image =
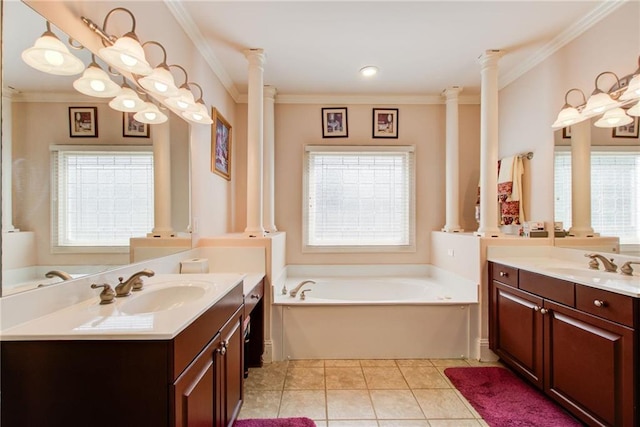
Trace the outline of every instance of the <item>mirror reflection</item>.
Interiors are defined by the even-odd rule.
[[[185,121],[168,112],[170,120],[164,125],[143,125],[108,106],[109,99],[88,97],[73,90],[73,82],[81,76],[59,76],[43,73],[28,66],[19,55],[46,31],[46,20],[23,3],[15,1],[3,3],[3,51],[2,144],[3,150],[2,295],[45,286],[82,275],[95,273],[131,262],[190,249],[189,126]],[[160,155],[169,160],[167,170],[153,172],[153,160]],[[91,62],[91,52],[70,48],[71,53],[87,65]],[[50,30],[69,48],[68,37],[52,25]],[[119,85],[123,82],[120,76],[110,76]],[[157,212],[160,198],[166,211]],[[129,236],[136,237],[129,248]]]

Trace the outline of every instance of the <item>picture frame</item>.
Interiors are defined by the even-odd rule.
[[[389,108],[383,109],[373,108],[372,131],[372,138],[398,138],[398,123],[399,113],[397,108]]]
[[[347,107],[341,107],[339,108],[322,108],[322,134],[323,138],[348,138],[348,130]]]
[[[562,138],[566,139],[570,139],[572,134],[571,133],[571,127],[569,126],[562,128]]]
[[[615,127],[612,131],[612,138],[639,138],[639,133],[640,117],[633,117],[633,122],[627,125]]]
[[[69,127],[70,137],[75,138],[94,138],[98,137],[98,124],[97,107],[69,107]]]
[[[211,154],[212,159],[211,164],[212,172],[223,177],[227,180],[231,180],[232,125],[222,116],[215,106],[212,110],[212,131]]]
[[[123,137],[128,137],[149,138],[150,134],[150,128],[149,124],[140,122],[134,119],[135,112],[123,112],[123,124],[122,133]]]

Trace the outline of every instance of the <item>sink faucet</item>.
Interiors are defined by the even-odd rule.
[[[306,280],[301,282],[296,286],[296,287],[289,292],[289,294],[291,297],[295,297],[302,287],[303,286],[306,284],[314,284],[317,282],[310,280]]]
[[[58,277],[63,280],[71,280],[72,278],[73,277],[69,274],[63,271],[59,270],[53,270],[46,273],[45,276],[48,278]]]
[[[116,296],[121,297],[128,296],[132,290],[137,291],[141,290],[143,287],[142,276],[151,277],[155,274],[152,270],[145,269],[135,273],[124,282],[122,277],[119,277],[119,284],[115,288]]]
[[[613,258],[609,259],[599,254],[591,253],[589,254],[585,254],[585,257],[591,258],[591,261],[589,263],[589,268],[594,269],[598,269],[598,264],[596,259],[599,259],[602,263],[606,272],[617,272],[617,265],[613,262]]]
[[[633,275],[633,270],[631,266],[631,264],[640,264],[640,262],[634,261],[626,261],[620,269],[621,274],[626,275]]]

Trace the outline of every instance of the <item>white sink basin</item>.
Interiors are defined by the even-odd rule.
[[[205,288],[201,286],[195,285],[191,284],[182,284],[172,285],[158,289],[143,289],[139,295],[132,295],[130,300],[124,302],[119,308],[122,313],[131,315],[149,313],[174,309],[197,300],[205,295]]]
[[[549,271],[549,272],[595,282],[598,282],[608,280],[633,280],[635,277],[612,272],[608,272],[599,270],[594,270],[586,268],[582,269],[571,267],[545,267],[545,270]]]

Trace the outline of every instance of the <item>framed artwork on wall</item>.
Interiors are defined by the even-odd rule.
[[[134,116],[135,112],[123,112],[123,137],[136,137],[149,138],[150,134],[150,129],[149,124],[140,122],[135,120]]]
[[[613,128],[612,136],[615,138],[638,138],[639,134],[639,123],[640,117],[633,117],[634,120],[630,124]]]
[[[571,128],[569,125],[568,127],[564,127],[562,130],[562,136],[564,139],[568,139],[571,138]]]
[[[398,109],[377,109],[373,108],[373,131],[372,138],[398,138]]]
[[[348,137],[347,108],[343,107],[341,108],[322,108],[322,132],[323,138],[329,138]]]
[[[215,107],[212,110],[212,148],[212,171],[230,181],[231,173],[231,155],[232,133],[232,126],[228,123]]]
[[[69,107],[69,123],[70,137],[98,137],[97,107]]]

